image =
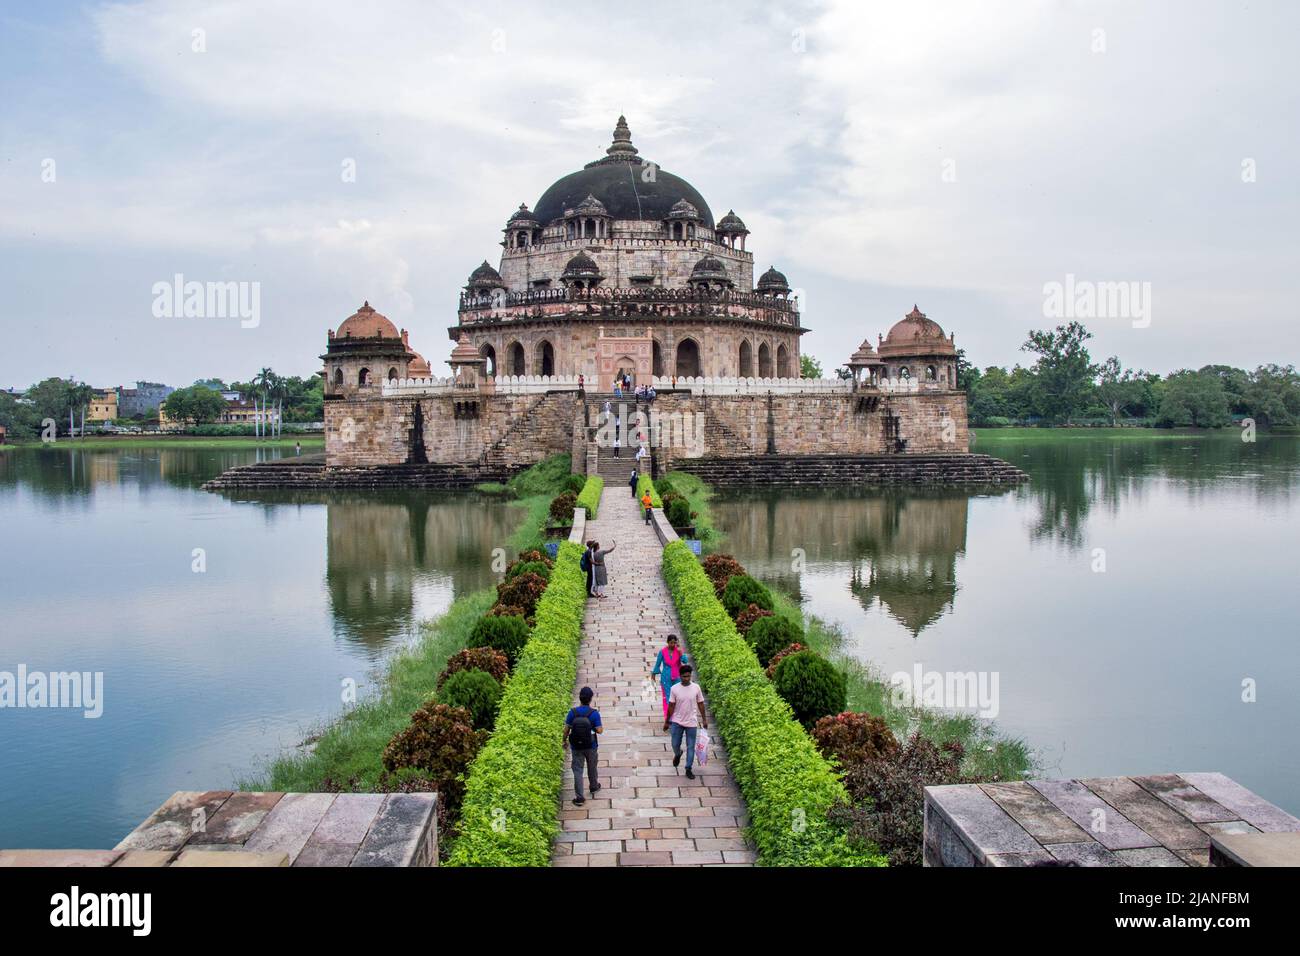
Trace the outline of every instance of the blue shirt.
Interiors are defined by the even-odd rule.
[[[602,726],[601,717],[599,711],[586,705],[579,705],[579,707],[571,708],[567,715],[565,720],[566,726],[571,726],[575,716],[585,716],[589,717],[593,728],[592,735],[592,749],[598,748],[598,736],[595,729]],[[578,714],[580,710],[585,712]]]

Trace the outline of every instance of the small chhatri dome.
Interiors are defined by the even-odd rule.
[[[788,292],[790,288],[785,275],[771,266],[759,279],[756,287],[758,292]]]
[[[594,216],[607,216],[608,214],[605,205],[593,195],[589,193],[577,206],[574,211],[579,215]]]
[[[700,220],[698,208],[693,204],[684,198],[678,200],[671,208],[669,215],[669,219],[677,219]]]
[[[884,364],[868,339],[863,341],[856,351],[852,354],[847,364],[849,368],[864,368]]]
[[[370,338],[400,338],[398,330],[390,320],[370,307],[367,300],[356,312],[341,323],[335,337]]]
[[[602,278],[598,264],[586,253],[580,251],[569,260],[562,275],[562,279],[593,278]]]
[[[471,291],[477,291],[488,290],[505,287],[505,283],[497,270],[485,261],[471,273],[466,288]]]
[[[749,233],[741,218],[736,215],[733,210],[729,210],[727,214],[717,223],[716,230],[719,233]]]
[[[636,147],[632,145],[630,132],[625,116],[619,115],[613,134],[613,141],[606,151],[608,157],[615,161],[638,162],[637,155],[639,151]]]
[[[428,378],[432,376],[431,368],[423,356],[417,352],[409,363],[407,373],[409,378]]]
[[[914,352],[919,348],[938,354],[955,354],[955,348],[938,323],[929,318],[914,305],[913,310],[891,328],[882,342],[881,349],[886,350],[908,349]]]
[[[728,281],[729,277],[723,264],[720,260],[712,256],[705,256],[698,261],[693,268],[690,280],[711,280]]]
[[[448,362],[453,366],[457,365],[472,364],[483,360],[479,353],[474,347],[467,333],[462,332],[456,345],[453,349]]]
[[[518,209],[509,217],[508,222],[512,224],[520,224],[527,223],[536,225],[539,224],[534,215],[528,208],[526,203],[521,203]]]

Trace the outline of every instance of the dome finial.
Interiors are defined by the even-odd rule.
[[[624,116],[620,114],[613,133],[613,141],[607,150],[607,154],[612,157],[632,159],[638,152],[637,148],[632,145],[630,131]]]

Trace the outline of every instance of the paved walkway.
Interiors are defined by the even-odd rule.
[[[559,866],[753,865],[754,852],[744,844],[740,829],[747,824],[744,806],[710,712],[711,755],[707,766],[695,768],[695,780],[685,778],[685,763],[674,769],[668,734],[663,731],[663,711],[658,680],[648,679],[656,655],[668,633],[682,635],[672,600],[660,571],[662,549],[652,528],[647,525],[626,484],[610,483],[603,492],[598,520],[588,523],[586,538],[618,549],[607,558],[610,582],[605,600],[588,599],[574,697],[581,686],[592,686],[604,726],[599,748],[599,778],[603,789],[575,808],[568,750],[560,817],[562,829],[554,845],[552,863]]]

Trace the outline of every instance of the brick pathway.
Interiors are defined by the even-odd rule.
[[[747,824],[744,805],[710,713],[711,748],[708,766],[695,768],[695,780],[685,778],[685,753],[681,767],[674,769],[668,734],[662,730],[663,712],[658,681],[649,679],[655,656],[668,633],[682,635],[673,603],[660,572],[662,550],[653,529],[647,526],[626,484],[608,483],[602,496],[599,519],[587,525],[587,539],[618,547],[610,557],[607,599],[588,599],[575,691],[586,684],[593,688],[604,726],[599,748],[599,778],[603,789],[575,808],[568,750],[560,817],[562,829],[553,848],[552,863],[557,866],[753,865],[754,853],[743,841],[741,829]]]

